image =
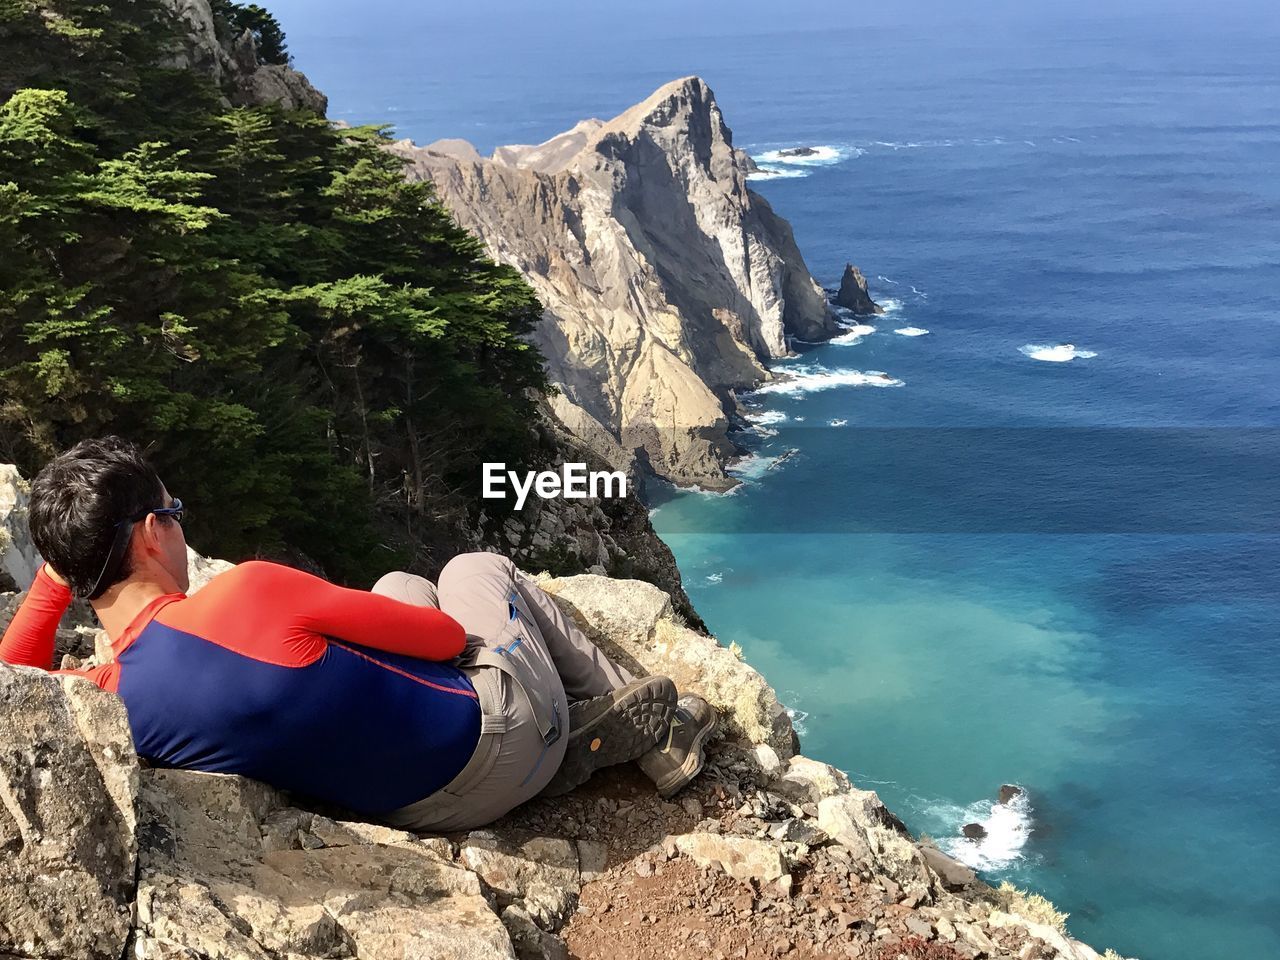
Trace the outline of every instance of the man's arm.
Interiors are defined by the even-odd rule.
[[[47,670],[52,670],[57,627],[72,599],[72,594],[67,584],[49,570],[46,564],[42,564],[26,597],[0,641],[0,660],[8,664],[38,667]]]
[[[412,605],[369,592],[345,588],[287,566],[250,560],[215,578],[195,596],[164,611],[162,619],[238,649],[247,642],[256,649],[244,651],[280,663],[306,662],[323,652],[322,637],[333,637],[363,646],[433,661],[449,660],[464,651],[465,633],[461,625],[437,608]],[[261,643],[272,640],[284,643],[284,649],[258,649]],[[256,636],[238,640],[247,627],[256,628]]]

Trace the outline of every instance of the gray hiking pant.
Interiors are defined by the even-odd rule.
[[[388,823],[407,829],[444,831],[466,829],[488,824],[539,793],[557,772],[568,742],[568,703],[608,693],[629,683],[634,677],[603,654],[539,587],[520,575],[510,560],[497,554],[474,553],[456,556],[441,571],[438,587],[423,577],[401,572],[389,573],[378,581],[372,591],[412,604],[436,606],[462,624],[467,636],[467,649],[458,661],[476,689],[483,716],[480,739],[466,767],[445,787],[384,817]],[[547,717],[556,717],[556,730],[547,730]],[[506,660],[519,659],[518,669],[512,670]]]

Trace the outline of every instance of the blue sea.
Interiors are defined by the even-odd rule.
[[[332,117],[388,124],[420,142],[463,136],[481,148],[543,140],[586,116],[610,117],[672,78],[697,72],[712,86],[736,140],[775,174],[752,183],[792,225],[812,273],[829,288],[853,260],[888,311],[826,346],[797,344],[778,384],[749,398],[740,487],[729,496],[666,491],[653,520],[673,548],[695,605],[722,642],[736,641],[793,707],[806,752],[846,769],[919,830],[999,880],[1042,892],[1070,915],[1070,931],[1094,945],[1153,960],[1280,957],[1280,539],[1275,498],[1280,389],[1280,23],[1272,7],[1163,11],[1158,4],[1037,11],[1025,5],[947,11],[936,18],[759,3],[692,10],[574,4],[566,27],[544,6],[485,3],[453,11],[292,1],[277,4],[298,63],[330,97]],[[992,809],[1001,783],[1021,784],[1027,797],[1010,809]],[[982,844],[960,839],[969,821],[987,824]],[[821,148],[802,162],[775,152],[798,146]]]

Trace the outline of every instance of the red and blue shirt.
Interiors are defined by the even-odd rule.
[[[425,797],[452,780],[468,762],[480,737],[481,713],[475,690],[464,673],[450,663],[466,645],[463,627],[442,611],[338,586],[289,567],[254,560],[223,573],[194,595],[174,594],[154,599],[112,643],[113,662],[77,673],[123,698],[138,754],[158,765],[243,775],[366,814],[383,814]],[[49,578],[43,567],[0,643],[0,660],[51,669],[57,625],[72,598],[69,589]]]

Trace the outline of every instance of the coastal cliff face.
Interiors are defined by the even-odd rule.
[[[695,76],[671,82],[611,121],[588,120],[538,146],[501,146],[486,160],[466,141],[448,140],[420,148],[405,140],[392,148],[409,162],[409,176],[432,180],[439,196],[461,224],[484,240],[492,257],[518,268],[538,293],[547,313],[535,336],[561,394],[553,403],[558,418],[605,460],[630,470],[640,465],[676,482],[722,490],[731,484],[723,468],[733,449],[727,437],[731,390],[753,387],[768,376],[762,362],[787,354],[787,336],[819,341],[838,332],[834,316],[796,246],[790,226],[746,185],[751,161],[736,148],[709,86]]]
[[[349,819],[244,777],[150,768],[138,762],[121,700],[82,679],[0,664],[0,937],[0,953],[38,960],[264,960],[340,958],[367,960],[606,957],[615,960],[702,956],[965,960],[1099,960],[1099,954],[1063,933],[1060,916],[1040,899],[990,887],[927,842],[915,841],[873,792],[859,789],[839,770],[799,754],[788,714],[764,679],[731,650],[685,626],[666,593],[646,583],[586,575],[539,582],[610,654],[640,672],[664,673],[715,704],[725,721],[702,776],[673,801],[663,801],[629,766],[606,771],[567,797],[532,801],[488,828],[448,836],[420,835]],[[88,666],[111,655],[103,636],[83,607],[70,613],[58,655],[62,667]],[[0,479],[0,529],[18,529],[26,493],[10,471]],[[190,555],[192,592],[231,565]],[[11,540],[0,546],[0,567],[13,570],[33,560]],[[0,595],[0,631],[6,626],[18,598]]]
[[[249,31],[235,37],[221,38],[208,0],[164,0],[182,24],[183,44],[172,52],[169,63],[175,67],[192,69],[205,74],[228,93],[229,99],[237,105],[278,105],[286,109],[308,109],[324,117],[327,109],[327,97],[313,86],[305,75],[285,64],[262,63],[255,42]]]

